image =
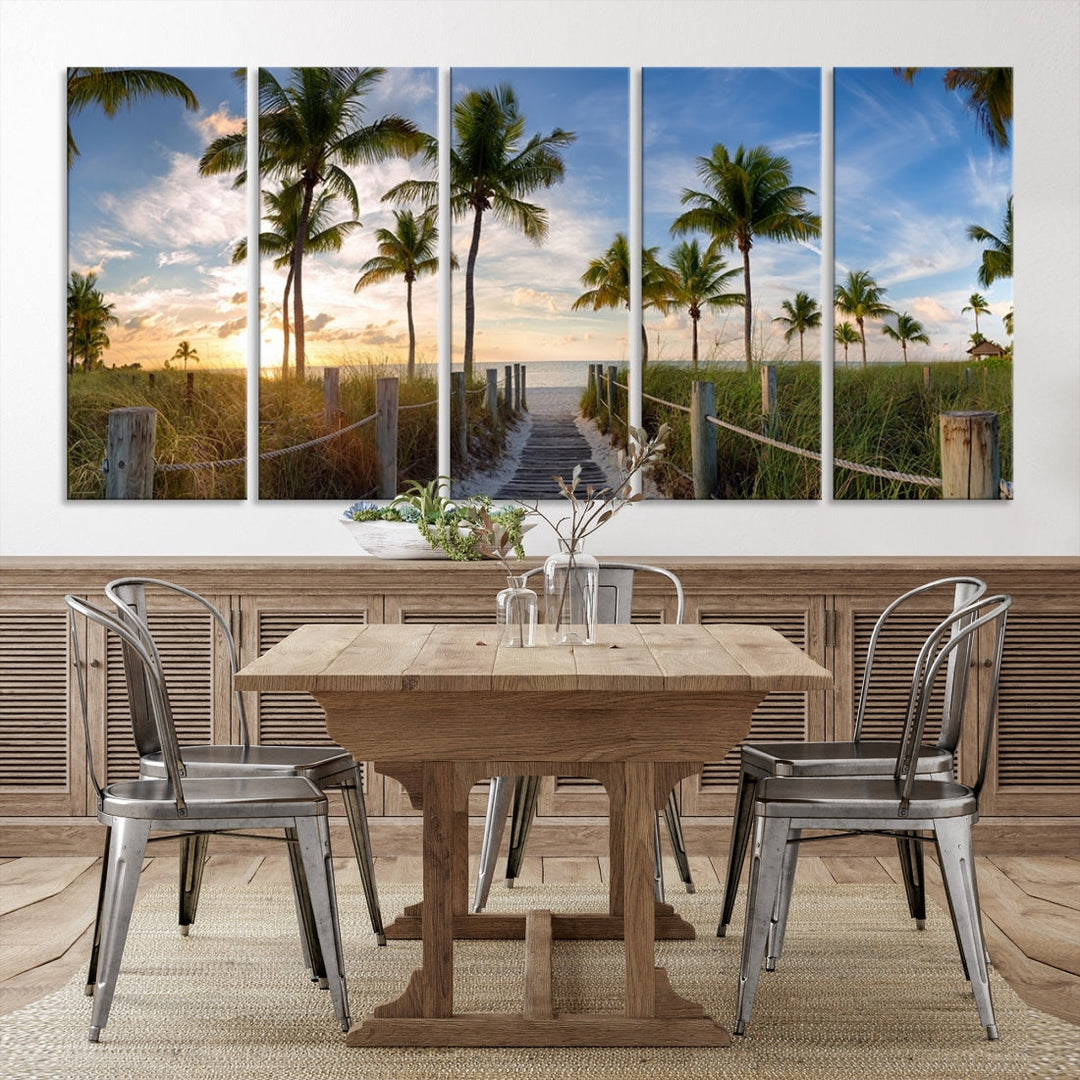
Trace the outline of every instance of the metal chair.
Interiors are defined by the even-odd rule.
[[[94,981],[87,989],[94,999],[88,1039],[96,1043],[108,1020],[145,853],[152,830],[186,837],[242,829],[283,829],[291,851],[295,851],[293,884],[305,959],[313,970],[322,969],[342,1031],[350,1025],[329,835],[326,795],[305,778],[294,775],[198,778],[188,776],[176,737],[166,683],[148,636],[85,600],[67,594],[70,630],[90,774],[97,793],[97,817],[108,829],[102,872],[99,945],[95,947]],[[143,778],[101,786],[94,768],[79,631],[79,615],[118,636],[131,658],[141,664],[143,689],[165,769],[165,778]]]
[[[232,776],[242,777],[298,775],[308,779],[323,791],[340,790],[342,797],[373,931],[380,946],[386,943],[376,885],[367,818],[363,803],[359,765],[341,746],[251,745],[242,693],[233,692],[241,743],[192,745],[182,748],[187,775],[194,778]],[[226,645],[231,677],[238,670],[237,651],[228,622],[215,606],[196,592],[173,582],[153,578],[127,577],[111,581],[104,589],[122,622],[138,626],[150,636],[149,645],[160,662],[148,623],[147,587],[156,588],[184,596],[207,611],[220,632]],[[125,642],[122,647],[133,730],[140,757],[140,778],[163,778],[167,773],[150,710],[143,666]],[[179,922],[181,933],[186,935],[195,918],[209,836],[205,832],[182,840],[180,854],[180,893]],[[93,959],[87,985],[93,982]]]
[[[540,780],[538,776],[499,776],[491,778],[476,888],[472,910],[475,914],[482,911],[487,902],[508,812],[512,809],[511,831],[507,861],[506,884],[510,889],[519,874],[524,856],[524,847],[536,811]],[[630,623],[634,576],[639,572],[657,573],[671,582],[676,594],[676,623],[682,624],[685,606],[684,591],[678,577],[664,568],[642,564],[602,561],[600,565],[596,620],[600,624]],[[695,892],[684,841],[676,796],[672,791],[663,812],[677,867],[687,892]],[[655,890],[658,901],[664,898],[659,828],[658,821],[654,833],[655,861]],[[523,575],[526,579],[543,572],[543,567],[537,567]]]
[[[798,844],[803,829],[895,835],[917,842],[934,841],[965,974],[970,981],[980,1020],[991,1040],[998,1038],[988,980],[970,828],[978,816],[978,796],[984,779],[993,735],[1007,616],[1013,598],[1001,594],[983,598],[944,619],[930,634],[916,662],[904,729],[891,778],[835,777],[802,778],[770,777],[758,783],[754,802],[755,828],[734,1029],[735,1034],[745,1035],[764,957],[774,964],[781,951],[792,887],[784,872],[787,851]],[[988,693],[980,696],[980,715],[975,722],[982,738],[980,767],[974,788],[951,781],[918,778],[920,746],[934,686],[952,656],[969,651],[982,626],[994,635],[987,657],[991,670]],[[954,676],[965,684],[970,670],[967,665]]]
[[[914,599],[938,591],[947,591],[954,612],[986,594],[987,584],[976,577],[960,576],[931,581],[908,591],[890,603],[879,616],[870,637],[858,702],[852,741],[769,743],[746,743],[741,749],[740,774],[730,840],[723,906],[717,934],[723,938],[732,916],[752,826],[753,806],[759,784],[769,776],[815,777],[854,776],[882,778],[892,774],[899,740],[863,740],[862,735],[878,644],[892,616]],[[941,727],[935,746],[920,746],[917,771],[920,778],[953,779],[953,755],[958,743],[966,680],[956,678],[969,665],[970,638],[949,657],[941,706]],[[896,836],[911,917],[920,929],[925,926],[925,894],[921,845],[902,836]],[[784,872],[794,875],[797,849],[793,844]]]

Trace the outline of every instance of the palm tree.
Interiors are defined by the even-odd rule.
[[[701,231],[710,237],[712,246],[737,248],[742,255],[744,284],[744,348],[747,367],[751,367],[752,303],[750,272],[750,251],[756,237],[784,241],[806,240],[820,235],[821,217],[806,210],[806,197],[814,194],[809,188],[791,185],[791,165],[785,157],[773,154],[764,145],[748,149],[740,145],[733,158],[719,142],[713,148],[711,156],[697,158],[697,173],[705,187],[705,191],[683,190],[682,203],[692,208],[682,213],[671,226],[672,236]]]
[[[588,289],[572,303],[570,310],[616,308],[622,306],[630,310],[630,288],[631,272],[629,248],[626,234],[620,232],[603,255],[592,260],[579,281]],[[654,307],[662,311],[668,311],[669,275],[657,258],[658,246],[642,250],[642,309]],[[643,321],[641,327],[643,366],[648,362],[648,340]]]
[[[1013,68],[949,68],[944,73],[943,82],[948,90],[962,92],[965,96],[965,107],[974,115],[977,124],[995,148],[1008,150],[1013,113]],[[900,75],[911,85],[919,68],[896,68],[895,72]]]
[[[177,77],[156,70],[77,67],[70,67],[67,72],[67,165],[69,170],[80,152],[71,133],[70,120],[91,104],[99,105],[108,117],[114,116],[121,106],[131,107],[135,102],[154,95],[178,99],[190,110],[197,110],[199,105],[195,95],[185,83]]]
[[[183,361],[183,370],[186,370],[188,360],[201,361],[196,349],[192,348],[187,340],[182,340],[170,360],[176,360],[178,359]]]
[[[969,298],[968,305],[961,309],[961,315],[970,311],[974,314],[975,326],[975,334],[978,335],[979,331],[978,319],[980,314],[988,314],[992,312],[988,306],[986,300],[981,294],[973,293]]]
[[[788,343],[797,331],[799,336],[800,346],[800,362],[804,362],[804,335],[806,330],[821,327],[822,314],[817,301],[806,292],[798,291],[793,301],[786,300],[782,302],[781,307],[785,314],[774,318],[773,322],[780,322],[788,327],[783,336]]]
[[[92,273],[83,275],[73,271],[69,279],[67,295],[68,372],[73,375],[77,358],[81,357],[84,372],[89,372],[95,362],[110,344],[106,331],[108,327],[120,323],[114,312],[115,305],[105,302],[102,292],[96,288],[97,276]]]
[[[300,206],[292,255],[293,332],[295,339],[295,375],[303,380],[305,372],[305,338],[302,275],[310,215],[318,187],[345,199],[357,219],[359,212],[359,196],[346,167],[377,163],[397,156],[408,157],[422,149],[422,137],[410,120],[391,114],[367,124],[363,123],[366,96],[385,72],[383,68],[292,68],[289,83],[283,86],[268,69],[259,70],[259,175],[280,179],[285,188],[296,186]],[[242,183],[246,175],[246,124],[244,131],[213,140],[198,164],[202,176],[237,171],[237,183]]]
[[[907,364],[907,355],[906,351],[908,342],[916,342],[930,345],[930,340],[924,331],[923,326],[908,313],[897,314],[897,328],[885,324],[882,328],[883,334],[893,340],[897,341],[901,344],[904,363]]]
[[[1011,194],[1008,199],[1002,226],[1002,235],[998,237],[975,223],[968,226],[967,233],[968,239],[989,245],[983,252],[978,275],[979,284],[984,287],[988,287],[997,279],[1011,279],[1013,274],[1012,261],[1013,233],[1013,200]]]
[[[669,294],[672,305],[686,308],[692,322],[692,366],[696,371],[698,364],[698,324],[706,308],[717,309],[741,305],[745,299],[741,294],[727,293],[726,288],[731,278],[739,273],[739,267],[729,269],[716,248],[710,248],[703,254],[696,239],[678,244],[669,254]]]
[[[868,271],[849,271],[846,283],[835,287],[834,303],[843,314],[854,316],[858,328],[862,351],[862,363],[865,368],[867,361],[866,350],[865,322],[867,318],[876,319],[897,313],[883,301],[885,289],[877,285]]]
[[[417,219],[411,210],[394,211],[395,230],[381,228],[376,231],[379,255],[366,261],[360,269],[361,276],[354,287],[354,292],[358,292],[364,287],[402,277],[406,284],[406,305],[409,345],[407,368],[407,378],[412,379],[415,373],[415,332],[412,303],[413,282],[422,276],[436,273],[438,268],[437,228],[431,215],[423,214]],[[451,267],[457,268],[456,258],[451,254]]]
[[[272,257],[275,270],[288,267],[282,301],[282,321],[283,343],[282,378],[288,377],[290,335],[289,300],[293,278],[293,253],[301,205],[300,190],[294,185],[275,192],[263,190],[262,194],[266,209],[263,220],[272,228],[259,234],[259,252],[261,257]],[[340,251],[345,238],[361,224],[356,219],[329,223],[335,197],[329,192],[323,190],[314,198],[308,218],[305,251],[310,254]],[[247,239],[243,238],[234,245],[232,259],[233,264],[243,263],[247,256]]]
[[[850,344],[858,344],[860,340],[859,332],[852,326],[850,322],[845,321],[838,324],[834,327],[834,341],[839,344],[842,344],[844,349],[844,364],[847,365],[848,361],[848,349]]]
[[[467,92],[453,108],[454,145],[450,153],[450,210],[454,221],[472,214],[472,233],[466,266],[465,287],[465,319],[463,361],[466,381],[471,380],[474,357],[475,309],[475,271],[484,213],[490,210],[496,220],[519,230],[536,245],[542,244],[548,233],[548,215],[544,207],[524,201],[524,197],[542,188],[549,188],[563,179],[565,165],[558,151],[574,142],[576,134],[556,128],[548,135],[535,134],[523,142],[525,122],[512,86],[505,84]],[[384,198],[402,202],[420,201],[426,214],[436,212],[439,186],[437,180],[409,180],[395,186]],[[437,164],[437,144],[429,139],[424,150],[427,165]]]

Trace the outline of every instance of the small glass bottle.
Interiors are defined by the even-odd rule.
[[[538,614],[538,595],[526,586],[524,577],[509,575],[507,588],[499,592],[496,597],[497,613],[497,623],[504,628],[502,643],[504,647],[533,647],[535,643]]]
[[[549,645],[590,645],[595,643],[598,596],[599,564],[597,558],[571,546],[560,538],[560,551],[547,557],[544,566],[545,612]]]

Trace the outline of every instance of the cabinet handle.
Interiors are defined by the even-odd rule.
[[[97,658],[89,660],[89,668],[98,668],[101,666],[101,662]]]

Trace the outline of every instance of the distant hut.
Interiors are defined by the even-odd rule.
[[[999,356],[1007,355],[1005,349],[993,341],[985,340],[967,350],[969,356],[977,359],[982,357]]]

